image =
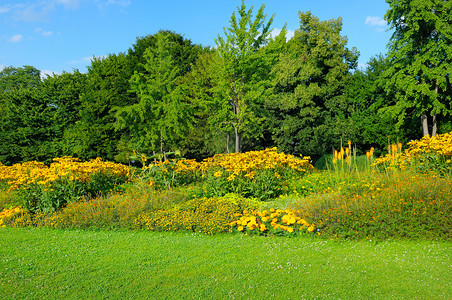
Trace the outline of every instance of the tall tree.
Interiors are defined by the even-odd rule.
[[[363,70],[356,70],[346,88],[346,95],[352,105],[352,111],[350,120],[353,124],[355,128],[355,133],[352,138],[354,142],[360,150],[367,150],[371,147],[382,150],[385,149],[388,143],[388,136],[394,141],[406,142],[409,138],[414,139],[416,136],[413,131],[417,127],[413,126],[414,118],[410,115],[406,117],[401,127],[396,127],[397,120],[390,117],[386,112],[387,109],[396,104],[394,93],[386,93],[385,88],[386,81],[384,74],[390,66],[387,57],[380,54],[367,61],[367,67]]]
[[[172,46],[168,50],[174,62],[178,67],[178,76],[183,75],[190,71],[191,65],[196,59],[199,53],[203,50],[201,45],[193,44],[191,40],[183,37],[182,35],[168,30],[160,30],[158,33],[137,38],[135,44],[128,50],[127,57],[130,61],[133,67],[133,71],[144,74],[146,73],[145,65],[147,61],[145,55],[145,51],[149,48],[156,48],[158,35],[164,35]]]
[[[300,28],[296,30],[293,38],[289,41],[288,50],[280,56],[279,61],[272,70],[273,82],[272,95],[267,102],[267,107],[271,110],[274,117],[272,123],[274,140],[280,149],[290,153],[301,153],[305,155],[318,156],[331,151],[330,147],[342,137],[349,138],[353,130],[353,126],[346,120],[350,113],[350,105],[344,94],[347,83],[350,77],[350,70],[355,68],[358,54],[355,49],[350,50],[346,47],[347,38],[341,35],[342,23],[341,18],[325,21],[321,21],[309,12],[299,12]]]
[[[174,60],[170,50],[174,45],[163,31],[156,34],[156,44],[154,48],[148,47],[145,51],[144,55],[146,62],[143,66],[144,72],[135,72],[130,80],[131,90],[138,95],[139,102],[131,105],[116,108],[117,129],[130,128],[132,140],[138,148],[148,152],[160,152],[164,153],[170,150],[177,150],[179,140],[185,133],[190,124],[189,106],[184,101],[181,88],[178,84],[180,71]]]
[[[43,97],[48,100],[48,105],[55,108],[55,114],[54,118],[55,126],[55,130],[58,137],[57,143],[61,145],[64,132],[70,127],[74,125],[79,119],[79,112],[81,108],[81,96],[84,92],[86,88],[86,83],[87,75],[79,72],[78,70],[74,70],[73,73],[64,72],[61,74],[53,74],[52,76],[48,76],[44,79],[40,88],[40,91]],[[64,155],[73,154],[67,152]]]
[[[56,108],[50,104],[48,100],[41,92],[38,88],[32,87],[26,87],[28,88],[16,89],[4,94],[4,106],[1,112],[0,119],[0,161],[5,164],[11,164],[25,161],[36,160],[46,162],[50,162],[59,152],[58,144],[52,143],[56,140],[57,132],[54,120]]]
[[[219,36],[216,40],[217,50],[222,61],[217,70],[220,73],[217,92],[217,99],[221,98],[219,105],[222,118],[221,122],[225,125],[223,130],[228,130],[233,129],[235,137],[235,152],[241,152],[242,136],[248,134],[251,128],[257,129],[262,120],[255,111],[256,101],[259,97],[252,88],[256,85],[251,84],[257,67],[255,62],[259,58],[255,55],[259,49],[268,42],[270,31],[270,27],[273,21],[273,15],[266,23],[266,16],[264,13],[264,4],[260,7],[255,18],[253,18],[253,6],[247,11],[244,0],[242,0],[241,6],[237,8],[238,17],[233,12],[230,22],[230,27],[224,30],[224,37]]]
[[[449,117],[452,113],[452,86],[451,82],[452,66],[452,19],[452,1],[442,0],[386,0],[390,7],[385,16],[386,20],[394,31],[389,44],[389,53],[390,67],[385,75],[388,79],[387,91],[396,91],[397,103],[388,111],[394,118],[398,116],[400,126],[409,110],[413,112],[420,117],[423,135],[436,135],[438,119],[442,117]]]
[[[112,109],[115,107],[120,107],[128,105],[136,101],[136,95],[129,91],[130,87],[129,80],[133,73],[130,61],[124,53],[118,54],[111,54],[103,58],[94,58],[89,66],[84,85],[79,101],[79,105],[77,109],[77,121],[72,126],[68,126],[65,131],[64,140],[65,151],[69,154],[85,159],[100,157],[110,160],[114,160],[118,154],[117,148],[120,140],[123,135],[127,135],[127,130],[115,131],[114,125],[116,120]]]
[[[40,71],[34,67],[25,65],[25,66],[17,68],[13,67],[6,67],[0,71],[0,91],[6,92],[15,89],[19,89],[29,87],[34,87],[38,86],[41,82]]]

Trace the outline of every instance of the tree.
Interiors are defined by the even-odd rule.
[[[46,100],[49,106],[55,108],[53,122],[55,123],[54,128],[57,138],[54,142],[59,145],[62,155],[64,146],[63,137],[65,131],[76,123],[80,119],[79,112],[81,108],[81,96],[86,88],[86,83],[87,75],[79,72],[78,70],[74,70],[73,73],[64,72],[61,74],[54,74],[51,76],[47,76],[43,81],[39,89],[41,94]],[[72,155],[73,153],[65,151],[63,155]]]
[[[116,131],[114,127],[116,119],[112,108],[127,106],[136,101],[136,95],[130,91],[130,87],[129,80],[133,73],[130,59],[123,53],[119,54],[111,54],[103,58],[93,58],[87,72],[85,81],[77,109],[77,120],[72,125],[66,128],[64,136],[64,143],[65,151],[69,154],[85,159],[100,157],[110,160],[114,160],[118,154],[118,145],[121,138],[128,135],[127,129]]]
[[[271,91],[272,96],[268,98],[267,107],[271,110],[273,117],[272,123],[274,140],[280,149],[289,153],[301,153],[305,155],[319,156],[331,150],[331,146],[342,138],[349,138],[353,131],[353,124],[348,123],[351,107],[344,94],[346,86],[350,78],[350,70],[356,68],[357,56],[357,50],[346,48],[347,38],[340,35],[342,24],[341,18],[325,21],[321,21],[309,12],[299,12],[300,28],[295,31],[295,35],[288,43],[287,52],[281,54],[278,62],[272,70],[273,84]]]
[[[185,103],[181,88],[178,84],[180,69],[175,63],[170,50],[174,45],[165,32],[159,32],[156,36],[156,43],[154,48],[148,47],[145,51],[144,55],[146,62],[143,66],[144,72],[135,72],[130,80],[131,90],[138,95],[139,102],[131,105],[116,108],[116,129],[123,129],[128,127],[131,132],[132,142],[144,152],[158,152],[165,153],[169,149],[176,150],[180,138],[183,137],[190,125],[189,106]]]
[[[53,124],[54,108],[48,105],[46,98],[42,96],[38,89],[42,84],[39,70],[31,66],[25,66],[22,68],[6,67],[0,73],[0,162],[7,164],[12,164],[18,162],[35,159],[48,160],[53,153],[57,152],[54,146],[49,141],[53,136]]]
[[[172,31],[166,30],[160,30],[157,34],[149,35],[142,37],[138,37],[135,43],[128,51],[127,57],[130,61],[134,71],[144,74],[146,73],[145,65],[147,61],[145,55],[146,50],[149,48],[156,48],[158,36],[163,35],[167,38],[169,43],[171,43],[171,47],[167,49],[172,57],[175,65],[178,66],[178,71],[177,76],[181,76],[190,71],[192,63],[195,61],[198,54],[204,50],[201,45],[192,44],[191,40],[185,38],[181,35]]]
[[[452,19],[452,2],[443,0],[386,0],[390,7],[385,16],[386,20],[394,31],[389,44],[389,55],[390,67],[386,73],[388,81],[386,88],[388,92],[394,91],[398,102],[385,111],[393,117],[398,117],[400,126],[410,111],[414,111],[415,115],[420,117],[423,135],[436,135],[438,119],[452,115],[452,86],[451,82],[452,66]]]
[[[4,93],[4,105],[0,117],[0,138],[2,142],[0,146],[0,157],[1,161],[9,164],[23,161],[36,160],[47,162],[51,162],[53,158],[64,154],[62,147],[62,138],[65,130],[77,121],[80,104],[80,94],[84,88],[86,75],[74,70],[74,73],[64,73],[60,75],[48,76],[37,84],[36,75],[31,77],[32,84],[23,84]],[[17,77],[17,82],[28,82],[31,80]],[[32,73],[39,75],[40,71]]]
[[[34,87],[39,86],[41,82],[40,72],[41,71],[31,66],[24,66],[21,68],[7,67],[0,71],[0,92],[6,92],[10,91],[14,89],[19,89],[29,87]]]
[[[238,19],[234,11],[231,17],[230,27],[224,30],[224,38],[219,35],[216,41],[218,54],[222,60],[217,69],[219,81],[216,91],[217,95],[216,99],[220,99],[219,106],[220,110],[219,115],[223,119],[218,123],[223,125],[221,130],[226,131],[234,130],[235,138],[235,152],[241,152],[242,136],[258,128],[262,120],[257,114],[253,106],[256,106],[256,99],[260,97],[253,88],[253,75],[256,70],[256,52],[267,43],[270,32],[270,27],[273,21],[273,17],[267,22],[265,22],[266,16],[264,12],[265,5],[261,6],[253,21],[253,6],[247,11],[243,0],[241,5],[238,9]]]
[[[355,133],[352,139],[356,144],[360,150],[367,150],[371,147],[379,149],[385,149],[388,143],[388,135],[394,141],[405,142],[411,138],[415,138],[416,134],[413,135],[414,124],[414,120],[412,116],[407,116],[400,127],[396,126],[397,121],[384,112],[389,107],[396,104],[394,94],[386,93],[385,88],[386,80],[384,76],[385,72],[390,66],[387,57],[380,54],[368,60],[367,67],[363,70],[356,70],[353,75],[346,89],[346,95],[352,105],[352,109],[350,121],[355,125]]]
[[[54,117],[56,108],[50,105],[46,98],[42,94],[38,88],[31,87],[16,89],[4,94],[5,95],[4,102],[5,104],[0,116],[0,155],[0,161],[5,164],[12,164],[25,161],[36,160],[45,162],[49,162],[59,153],[58,144],[52,143],[56,140],[57,131],[55,127]]]

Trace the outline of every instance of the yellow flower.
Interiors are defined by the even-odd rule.
[[[232,174],[226,179],[229,181],[231,181],[235,179],[235,175],[233,174]]]
[[[244,227],[243,226],[239,226],[238,229],[239,231],[243,231],[244,229]]]
[[[295,230],[291,227],[288,227],[287,230],[290,234],[291,233]]]
[[[311,232],[315,230],[315,226],[313,223],[312,225],[308,227],[308,231]]]
[[[260,231],[262,232],[266,230],[267,230],[267,228],[265,224],[261,224],[260,227]]]

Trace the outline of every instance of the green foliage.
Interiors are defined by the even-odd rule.
[[[80,106],[80,96],[85,87],[86,76],[77,71],[73,73],[64,73],[60,75],[47,76],[43,81],[35,82],[20,88],[15,88],[3,94],[0,112],[0,135],[3,142],[0,146],[0,161],[6,164],[11,164],[25,161],[36,160],[46,162],[50,162],[53,157],[61,156],[63,152],[62,138],[65,130],[78,120],[78,113]]]
[[[327,236],[336,236],[342,238],[368,238],[387,239],[391,237],[398,238],[429,238],[434,239],[438,238],[447,239],[451,237],[449,216],[452,212],[451,200],[452,192],[450,179],[438,177],[431,174],[427,175],[415,175],[406,173],[387,181],[383,178],[358,178],[354,186],[350,185],[339,192],[313,196],[304,200],[306,213],[311,214],[311,220],[317,224],[322,222],[321,233]]]
[[[56,180],[49,186],[37,183],[28,184],[15,190],[12,194],[10,201],[20,206],[29,211],[33,212],[38,211],[47,213],[56,211],[60,209],[65,205],[72,202],[77,201],[85,197],[90,198],[113,192],[117,185],[124,182],[124,178],[120,178],[114,174],[105,172],[93,173],[87,182],[80,182],[66,177],[62,177]]]
[[[452,30],[450,25],[452,21],[452,2],[439,0],[430,1],[424,0],[419,1],[407,0],[387,0],[390,7],[385,17],[394,33],[389,43],[389,58],[390,66],[386,73],[386,90],[391,91],[395,90],[397,102],[387,108],[386,113],[395,119],[397,117],[400,126],[410,114],[420,117],[424,136],[428,134],[433,135],[437,134],[437,118],[450,116],[452,112],[451,102],[452,96],[452,88],[450,76],[452,69]]]
[[[135,72],[130,80],[131,90],[137,94],[139,99],[139,103],[116,108],[115,114],[117,119],[116,128],[120,129],[129,128],[134,142],[142,152],[164,152],[177,149],[180,140],[191,126],[190,106],[184,101],[183,92],[183,87],[178,85],[179,75],[179,68],[175,63],[170,50],[174,46],[167,34],[160,32],[156,35],[156,48],[147,48],[145,52],[146,64],[144,64],[145,72],[141,73]]]
[[[29,87],[21,89],[16,89],[4,94],[3,102],[4,104],[0,117],[0,157],[0,161],[5,164],[11,164],[24,161],[36,160],[41,161],[48,162],[59,154],[58,143],[55,143],[59,136],[56,123],[54,122],[57,108],[51,105],[42,90],[35,87]]]
[[[51,187],[49,187],[36,183],[28,185],[17,190],[13,194],[20,206],[31,212],[37,211],[48,212],[52,212],[57,210],[66,204],[80,199],[82,195],[86,194],[84,184],[64,178],[54,181]]]
[[[158,33],[137,38],[135,44],[128,50],[127,59],[130,60],[133,67],[133,71],[140,73],[146,73],[146,69],[145,65],[147,61],[145,53],[149,48],[153,49],[157,48],[157,44],[158,36],[165,36],[172,47],[167,49],[169,52],[176,66],[178,66],[178,71],[177,76],[182,76],[191,70],[192,65],[199,53],[203,51],[202,46],[200,45],[194,45],[191,40],[186,38],[182,35],[168,30],[160,30]]]
[[[85,160],[101,157],[108,160],[114,160],[118,154],[118,145],[123,135],[128,135],[128,129],[116,131],[114,125],[116,120],[112,108],[128,105],[136,101],[136,96],[130,90],[129,80],[132,75],[132,62],[123,53],[117,55],[111,54],[104,58],[93,58],[89,67],[83,87],[83,93],[80,94],[78,101],[78,106],[72,106],[72,109],[76,109],[77,119],[65,125],[65,129],[63,142],[64,146],[64,154],[80,157]]]
[[[261,47],[266,45],[268,41],[273,17],[267,22],[263,11],[265,6],[261,6],[253,20],[253,8],[247,10],[243,0],[241,5],[238,9],[238,19],[234,11],[231,17],[230,27],[224,30],[224,38],[219,35],[216,41],[219,58],[219,64],[215,65],[216,76],[219,80],[215,89],[216,95],[213,105],[218,108],[218,113],[214,116],[218,119],[213,123],[220,124],[219,130],[227,133],[234,132],[235,140],[235,152],[242,152],[242,137],[259,137],[260,125],[263,121],[258,108],[262,103],[262,95],[264,90],[258,83],[263,79],[259,77],[263,72],[259,70],[258,61],[262,60],[262,56],[257,55]]]
[[[350,120],[356,129],[352,140],[357,142],[357,146],[361,153],[373,147],[377,149],[385,149],[388,143],[388,136],[394,141],[405,142],[410,139],[415,139],[418,135],[418,121],[412,117],[406,116],[401,124],[396,127],[397,121],[384,112],[385,110],[396,103],[394,93],[386,93],[384,73],[390,66],[389,61],[381,54],[370,59],[365,70],[359,70],[355,71],[346,89],[346,94],[352,105],[352,110]]]
[[[272,136],[279,148],[284,152],[308,154],[312,156],[319,156],[329,151],[331,146],[341,137],[348,140],[354,132],[353,125],[347,119],[350,109],[349,104],[344,94],[345,87],[350,77],[349,70],[356,68],[357,53],[355,49],[349,50],[346,46],[347,38],[340,35],[342,27],[342,22],[340,18],[327,21],[321,21],[309,12],[299,14],[300,22],[300,28],[295,31],[295,37],[288,42],[287,51],[281,54],[278,62],[272,70],[273,81],[272,94],[267,102],[267,106],[273,116],[271,123]]]
[[[10,92],[14,90],[39,86],[41,82],[40,72],[41,71],[31,66],[24,66],[21,68],[9,67],[3,68],[0,72],[0,93],[5,92]]]
[[[210,197],[217,196],[222,196],[229,193],[236,193],[251,198],[255,198],[264,201],[268,201],[288,192],[288,183],[294,176],[299,175],[294,171],[284,167],[279,167],[279,168],[256,170],[251,177],[250,174],[240,174],[236,176],[232,176],[232,174],[224,173],[220,171],[221,175],[214,174],[213,172],[208,172],[205,176],[205,181],[202,186],[203,195]]]

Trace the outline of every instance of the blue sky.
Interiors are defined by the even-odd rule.
[[[85,73],[91,57],[100,56],[127,51],[138,37],[156,33],[160,29],[172,30],[197,43],[206,46],[215,46],[215,40],[229,24],[230,17],[240,4],[240,0],[74,0],[0,0],[0,68],[7,66],[20,67],[24,65],[31,65],[46,73],[72,72],[75,68]],[[364,66],[371,56],[386,52],[386,46],[392,34],[383,18],[389,5],[383,0],[246,0],[247,7],[254,6],[255,13],[262,4],[266,5],[264,12],[269,16],[275,14],[273,28],[280,29],[286,23],[289,31],[295,31],[299,26],[298,11],[310,11],[321,20],[343,17],[342,35],[348,36],[348,47],[355,47],[360,51],[359,65]]]

